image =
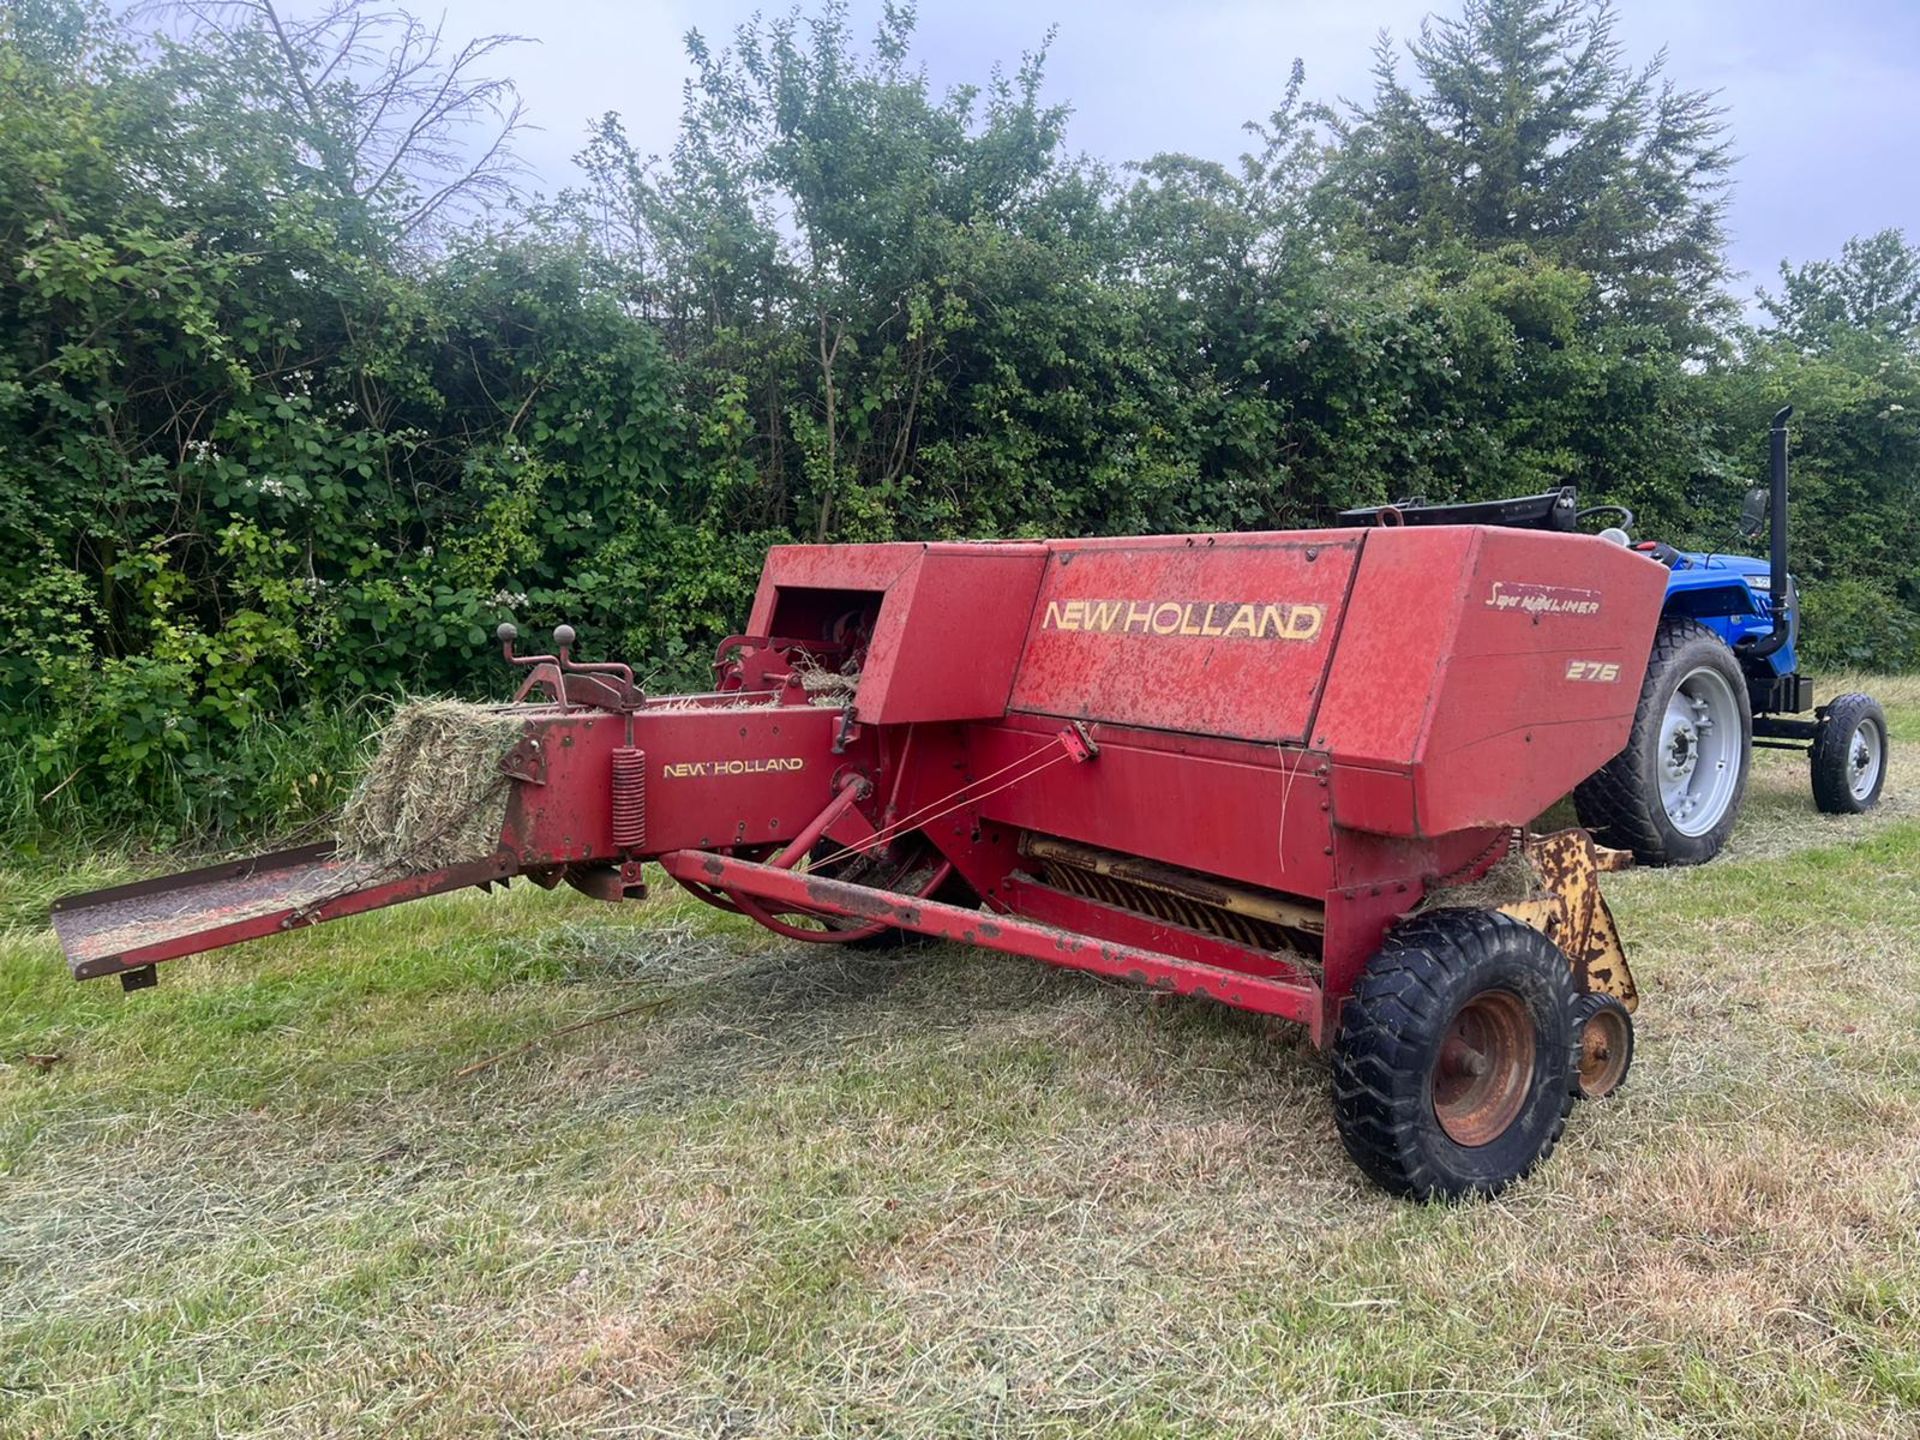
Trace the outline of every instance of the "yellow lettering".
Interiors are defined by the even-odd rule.
[[[1312,641],[1320,635],[1326,622],[1326,607],[1321,604],[1256,603],[1169,600],[1075,599],[1047,601],[1041,628],[1084,633]]]

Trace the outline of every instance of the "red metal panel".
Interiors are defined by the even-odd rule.
[[[894,724],[1002,717],[1048,549],[1041,543],[981,542],[973,543],[777,547],[768,555],[748,633],[806,639],[818,637],[793,619],[804,614],[813,628],[866,596],[875,613],[856,700],[856,717],[867,724]]]
[[[51,909],[55,930],[76,979],[97,978],[406,901],[502,879],[513,871],[510,856],[447,869],[395,876],[390,868],[332,858],[330,844],[280,852],[58,900]]]
[[[1319,696],[1359,542],[1357,532],[1331,531],[1310,535],[1194,536],[1122,541],[1054,542],[1011,699],[1015,710],[1267,742],[1303,743]]]
[[[1100,755],[1086,764],[1054,763],[981,800],[977,812],[987,819],[1307,896],[1319,896],[1330,882],[1332,837],[1323,757],[1297,750],[1211,743],[1217,749],[1238,748],[1236,760],[1139,745],[1103,725],[1095,730]],[[984,775],[1039,752],[1047,737],[1010,725],[973,727],[969,734],[969,774]]]
[[[1546,809],[1623,745],[1665,583],[1659,565],[1595,537],[1464,526],[1376,530],[1367,534],[1314,735],[1333,754],[1334,817],[1342,826],[1400,835],[1432,835],[1479,826],[1523,824]]]
[[[565,715],[545,711],[534,723],[546,763],[545,784],[515,783],[506,840],[525,866],[614,856],[612,801],[613,750],[631,745],[645,753],[644,798],[648,849],[775,843],[792,836],[831,800],[835,773],[853,757],[835,757],[830,749],[838,714],[818,707],[765,707],[653,709],[626,716],[584,710]]]
[[[1493,528],[1480,533],[1450,660],[1431,715],[1417,779],[1418,811],[1424,831],[1438,833],[1475,826],[1525,823],[1538,815],[1623,748],[1628,736],[1665,591],[1667,571],[1655,561],[1597,538]]]
[[[851,590],[882,593],[922,556],[924,545],[912,542],[850,546],[818,545],[777,546],[770,549],[757,590],[746,634],[769,636],[780,590]],[[789,638],[812,639],[818,636],[804,635]]]
[[[1364,786],[1350,785],[1344,772],[1351,766],[1374,772],[1408,772],[1416,758],[1465,592],[1465,570],[1477,531],[1465,526],[1368,531],[1352,585],[1339,646],[1331,664],[1315,730],[1315,743],[1332,752],[1334,813],[1339,824],[1410,835],[1415,829],[1412,786],[1396,787],[1377,773],[1364,777]]]
[[[862,669],[855,714],[863,722],[884,724],[1000,718],[1005,713],[1015,669],[1047,554],[1043,545],[934,545],[888,589]]]

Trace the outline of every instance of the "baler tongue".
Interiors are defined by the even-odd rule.
[[[57,900],[51,909],[54,928],[76,980],[118,973],[129,990],[152,982],[155,963],[417,898],[489,882],[511,873],[511,863],[498,859],[416,873],[403,873],[392,865],[335,858],[331,843],[276,852],[153,880],[138,882]]]

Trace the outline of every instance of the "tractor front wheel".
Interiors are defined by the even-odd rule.
[[[1344,1144],[1361,1169],[1388,1191],[1423,1199],[1494,1195],[1532,1170],[1556,1145],[1572,1102],[1572,982],[1568,959],[1545,935],[1498,911],[1436,910],[1396,928],[1365,969],[1344,1006],[1333,1053],[1335,1116]]]
[[[1888,749],[1886,720],[1881,705],[1869,695],[1849,692],[1824,706],[1819,731],[1810,752],[1812,789],[1817,808],[1827,814],[1860,814],[1877,803],[1885,780]]]
[[[1658,866],[1699,864],[1717,856],[1731,834],[1744,796],[1751,754],[1752,720],[1746,680],[1732,651],[1712,630],[1692,619],[1670,618],[1660,623],[1626,748],[1574,790],[1577,818],[1604,845],[1631,850],[1640,863]]]

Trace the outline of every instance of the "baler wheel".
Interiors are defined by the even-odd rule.
[[[1634,1055],[1635,1039],[1632,1017],[1620,1000],[1609,994],[1591,993],[1576,998],[1573,1011],[1574,1040],[1576,1051],[1572,1085],[1579,1099],[1598,1100],[1609,1097],[1626,1083]]]
[[[1494,1195],[1529,1172],[1554,1149],[1572,1102],[1572,981],[1568,957],[1540,932],[1494,910],[1434,910],[1396,928],[1366,967],[1344,1006],[1333,1053],[1335,1116],[1343,1141],[1361,1170],[1390,1192],[1423,1199]]]
[[[1700,864],[1716,856],[1731,835],[1743,801],[1752,750],[1752,720],[1746,680],[1731,649],[1711,629],[1689,618],[1671,617],[1660,623],[1625,749],[1574,789],[1574,804],[1580,822],[1605,846],[1631,850],[1640,863],[1657,866]]]
[[[1849,692],[1823,707],[1819,731],[1810,751],[1812,789],[1817,809],[1828,814],[1858,814],[1875,806],[1885,783],[1888,746],[1886,719],[1881,705],[1869,695]]]

